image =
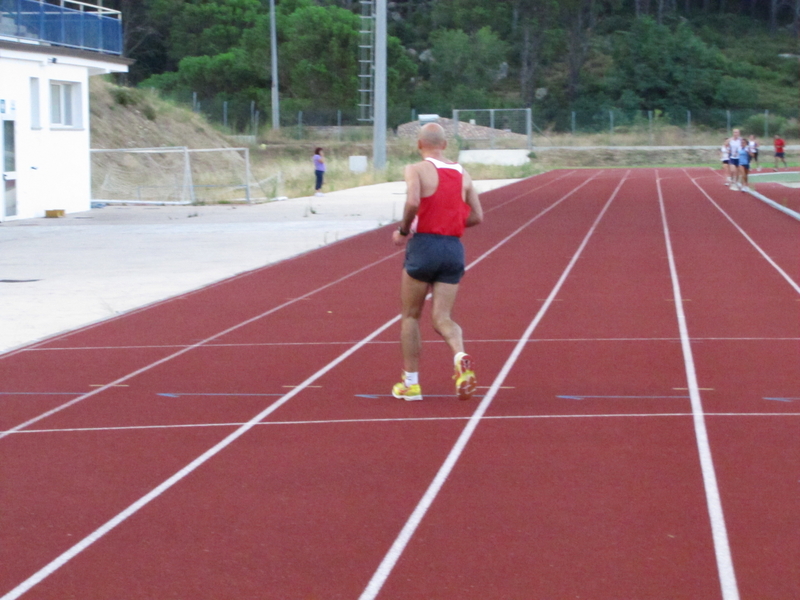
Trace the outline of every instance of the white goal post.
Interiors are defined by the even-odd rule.
[[[211,203],[251,203],[269,200],[279,195],[280,174],[261,181],[254,180],[250,164],[249,148],[228,148],[190,149],[186,147],[163,147],[159,148],[91,149],[92,165],[92,202],[104,204],[138,204],[183,205]]]

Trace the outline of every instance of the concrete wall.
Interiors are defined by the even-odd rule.
[[[473,150],[461,150],[459,153],[458,162],[466,164],[473,163],[496,165],[515,166],[525,165],[530,163],[530,150],[520,149],[477,149]]]
[[[5,100],[6,112],[0,118],[15,118],[17,190],[17,216],[5,218],[0,205],[0,219],[8,219],[43,217],[47,209],[64,209],[67,213],[89,210],[91,198],[89,108],[89,77],[93,74],[124,71],[127,67],[104,64],[100,54],[96,60],[17,50],[0,49],[0,100]],[[53,123],[51,119],[51,82],[72,84],[72,126]],[[39,125],[35,123],[31,78],[39,78]]]

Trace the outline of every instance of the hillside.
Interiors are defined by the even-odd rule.
[[[116,152],[92,152],[92,197],[99,201],[115,201],[134,200],[156,202],[202,202],[241,201],[246,198],[245,185],[248,172],[243,153],[231,150],[227,152],[191,153],[188,160],[185,152],[128,153]],[[117,86],[100,78],[93,78],[90,86],[91,138],[92,150],[115,150],[129,148],[166,148],[185,147],[189,149],[232,148],[231,141],[207,122],[203,116],[164,100],[151,91]],[[253,197],[275,196],[275,190],[258,189],[258,175],[251,172],[250,181]],[[192,187],[187,185],[191,178]]]
[[[686,123],[690,112],[693,126],[725,128],[728,112],[738,123],[769,111],[773,132],[796,114],[798,74],[796,57],[800,19],[789,2],[709,2],[705,0],[663,2],[572,0],[561,2],[498,2],[494,0],[398,0],[388,3],[387,88],[389,126],[394,128],[408,121],[410,113],[450,115],[454,109],[531,107],[539,130],[588,134],[609,129],[608,114],[614,112],[614,125],[629,127],[649,114],[675,127]],[[157,1],[120,3],[128,28],[133,65],[126,81],[143,89],[157,88],[164,96],[201,106],[211,121],[223,121],[234,130],[250,130],[256,110],[263,117],[271,113],[271,82],[277,78],[280,90],[282,125],[322,126],[360,125],[361,83],[369,35],[362,39],[362,4],[349,0],[283,0],[276,5],[277,73],[271,73],[271,23],[267,3],[260,0]]]
[[[145,148],[184,146],[191,148],[222,148],[231,146],[229,140],[207,122],[205,118],[187,109],[162,100],[156,94],[144,90],[117,86],[100,77],[92,77],[90,87],[91,141],[92,149]]]

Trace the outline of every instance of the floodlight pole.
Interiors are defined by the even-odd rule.
[[[271,73],[272,85],[271,93],[272,115],[272,129],[276,131],[280,129],[279,92],[278,87],[278,68],[277,45],[276,22],[275,0],[270,0],[270,22],[271,52]]]
[[[373,130],[373,166],[375,170],[386,169],[387,99],[387,0],[376,0],[375,11],[375,64]]]

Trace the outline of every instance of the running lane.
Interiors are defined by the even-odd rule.
[[[721,598],[721,589],[689,400],[655,180],[652,171],[634,171],[624,182],[552,301],[455,466],[379,593],[378,598],[585,598],[615,600],[622,598]],[[532,319],[553,289],[522,284],[505,310]],[[549,228],[530,232],[542,237],[541,244],[557,248],[565,258],[576,252],[576,242],[561,235],[572,223],[567,215]],[[594,216],[612,194],[594,188],[576,207]],[[533,266],[528,277],[534,277],[541,264],[537,253],[528,253],[525,260]],[[494,306],[490,286],[484,285],[484,304]],[[514,277],[494,271],[495,285]]]
[[[742,598],[764,598],[788,600],[800,597],[800,536],[800,497],[797,478],[800,471],[800,446],[797,435],[800,419],[800,299],[797,257],[800,252],[800,223],[750,198],[702,185],[711,199],[696,186],[687,174],[671,172],[663,183],[687,319],[703,401],[736,573]],[[764,253],[785,270],[783,274],[765,259]],[[742,233],[747,233],[758,247],[749,242]]]
[[[800,225],[799,221],[750,195],[719,186],[716,175],[709,177],[708,171],[701,169],[687,169],[686,174],[712,205],[716,206],[722,215],[736,223],[775,263],[796,281],[800,281],[800,238],[797,234]],[[794,189],[793,193],[800,194],[800,190]]]

